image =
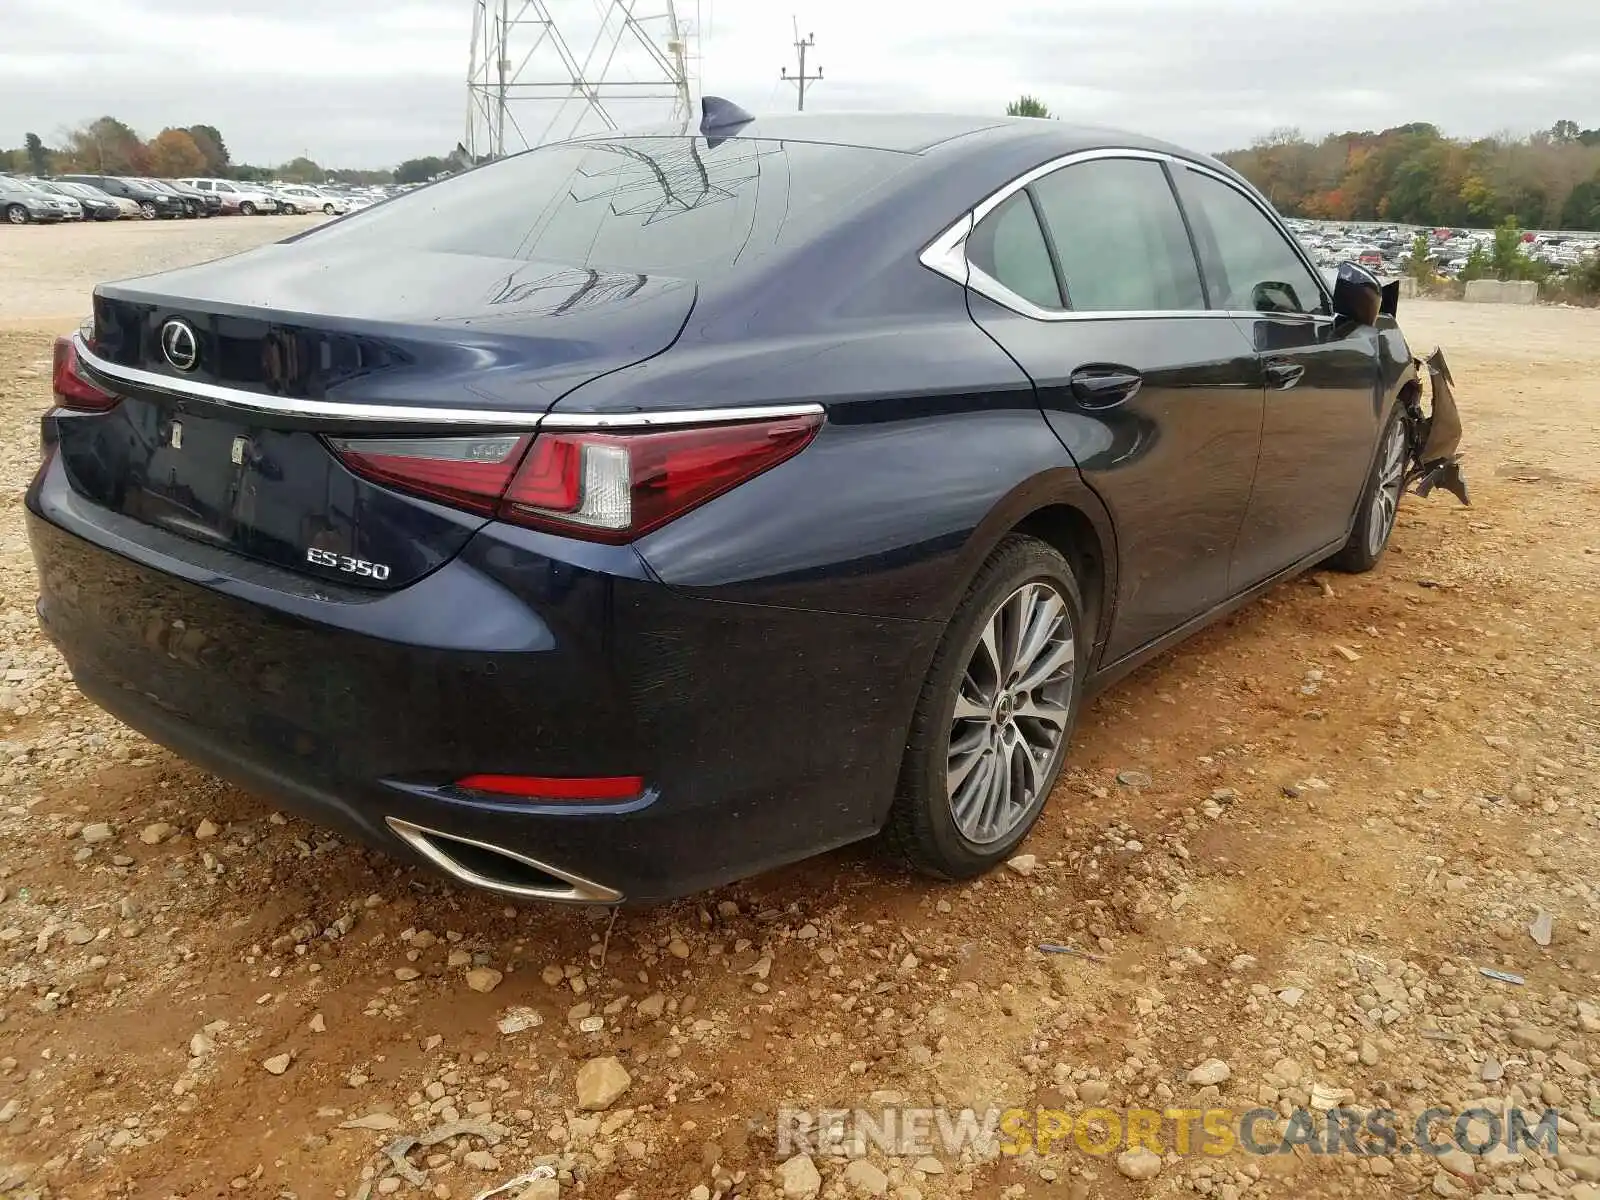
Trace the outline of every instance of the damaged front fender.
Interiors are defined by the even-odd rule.
[[[1453,380],[1442,347],[1426,358],[1414,360],[1418,371],[1426,369],[1430,383],[1431,402],[1429,411],[1424,411],[1419,390],[1409,388],[1403,399],[1410,452],[1406,485],[1415,485],[1416,494],[1424,497],[1440,487],[1456,496],[1464,504],[1470,504],[1468,487],[1460,466],[1459,446],[1462,426],[1453,391]]]

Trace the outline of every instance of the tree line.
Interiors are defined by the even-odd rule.
[[[1504,136],[1471,140],[1446,137],[1434,124],[1414,123],[1377,132],[1344,132],[1311,142],[1294,129],[1276,130],[1246,148],[1219,156],[1260,188],[1280,211],[1290,215],[1337,220],[1377,220],[1436,227],[1497,227],[1509,221],[1531,229],[1600,230],[1600,129],[1585,129],[1565,119],[1548,129],[1520,138]]]
[[[1335,133],[1313,143],[1292,127],[1273,131],[1244,148],[1218,155],[1261,189],[1280,211],[1290,216],[1347,221],[1384,221],[1434,227],[1499,227],[1509,221],[1522,228],[1600,231],[1600,128],[1584,128],[1569,119],[1525,137],[1449,138],[1431,123],[1413,123],[1384,130]],[[1053,115],[1045,101],[1025,94],[1007,105],[1006,115],[1050,119]]]
[[[46,177],[71,172],[161,178],[212,177],[254,182],[273,180],[304,183],[337,183],[359,185],[422,182],[459,168],[452,159],[429,156],[405,161],[392,170],[368,170],[326,167],[302,155],[275,166],[234,163],[221,131],[209,124],[165,128],[147,140],[114,116],[105,116],[65,132],[60,146],[48,146],[37,133],[27,132],[22,147],[0,151],[0,169]]]

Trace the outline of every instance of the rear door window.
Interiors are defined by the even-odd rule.
[[[1067,305],[1075,312],[1163,312],[1203,310],[1206,306],[1198,267],[1179,208],[1162,165],[1154,160],[1109,158],[1092,160],[1064,167],[1031,184],[1055,250],[1065,285]]]
[[[1012,195],[980,222],[968,239],[966,254],[970,264],[1016,295],[1042,308],[1061,309],[1062,301],[1056,274],[1045,238],[1028,195],[1025,191]]]
[[[1294,248],[1262,210],[1238,189],[1200,172],[1185,167],[1177,172],[1179,191],[1203,249],[1214,307],[1233,311],[1283,314],[1324,313],[1325,301],[1318,282]]]

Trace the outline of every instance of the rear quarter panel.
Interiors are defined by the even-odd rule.
[[[970,321],[961,287],[925,272],[906,285],[944,293],[912,321],[859,322],[806,335],[696,344],[689,333],[667,354],[579,389],[574,398],[586,407],[702,407],[719,404],[821,403],[828,419],[814,442],[801,454],[639,541],[638,552],[665,583],[705,597],[933,622],[947,619],[983,559],[1006,531],[1038,508],[1063,501],[1090,508],[1103,524],[1103,511],[1041,415],[1030,378]]]

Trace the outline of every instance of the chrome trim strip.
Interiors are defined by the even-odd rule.
[[[819,402],[778,405],[716,408],[712,409],[623,412],[548,412],[540,420],[537,428],[590,430],[620,428],[650,428],[729,423],[823,414],[825,409]]]
[[[927,246],[919,256],[919,261],[926,267],[951,279],[964,286],[968,285],[971,268],[965,254],[965,242],[974,227],[973,215],[969,212]]]
[[[1164,318],[1211,318],[1235,316],[1282,316],[1295,314],[1243,314],[1214,310],[1091,312],[1044,309],[1013,292],[971,264],[965,254],[965,241],[977,224],[1015,193],[1056,170],[1083,162],[1107,159],[1134,159],[1159,162],[1174,168],[1184,168],[1208,176],[1240,193],[1268,218],[1313,277],[1326,304],[1332,301],[1319,270],[1310,261],[1298,241],[1272,210],[1228,176],[1202,164],[1169,153],[1131,148],[1102,148],[1066,154],[1035,167],[1004,184],[932,240],[918,256],[921,264],[1020,314],[1040,321],[1109,320]],[[1304,316],[1325,317],[1315,312]]]
[[[538,415],[526,412],[363,404],[295,398],[258,393],[198,381],[184,380],[99,359],[86,345],[79,333],[72,338],[81,366],[109,381],[141,387],[183,399],[200,399],[222,407],[254,413],[321,420],[364,420],[436,425],[517,425],[527,428],[536,424]]]
[[[823,405],[814,402],[779,405],[611,413],[560,412],[534,413],[519,411],[364,404],[277,396],[174,377],[110,362],[95,355],[79,332],[72,337],[81,367],[107,381],[141,387],[178,398],[203,400],[225,408],[260,414],[342,422],[363,421],[427,425],[510,426],[525,428],[575,429],[652,428],[727,423],[823,414]]]
[[[614,889],[500,846],[423,827],[393,816],[387,816],[386,823],[407,845],[445,873],[471,887],[520,899],[531,899],[568,903],[617,904],[623,899],[622,894]],[[564,889],[513,884],[493,879],[459,863],[432,840],[457,843],[502,856],[566,882],[570,886]]]

